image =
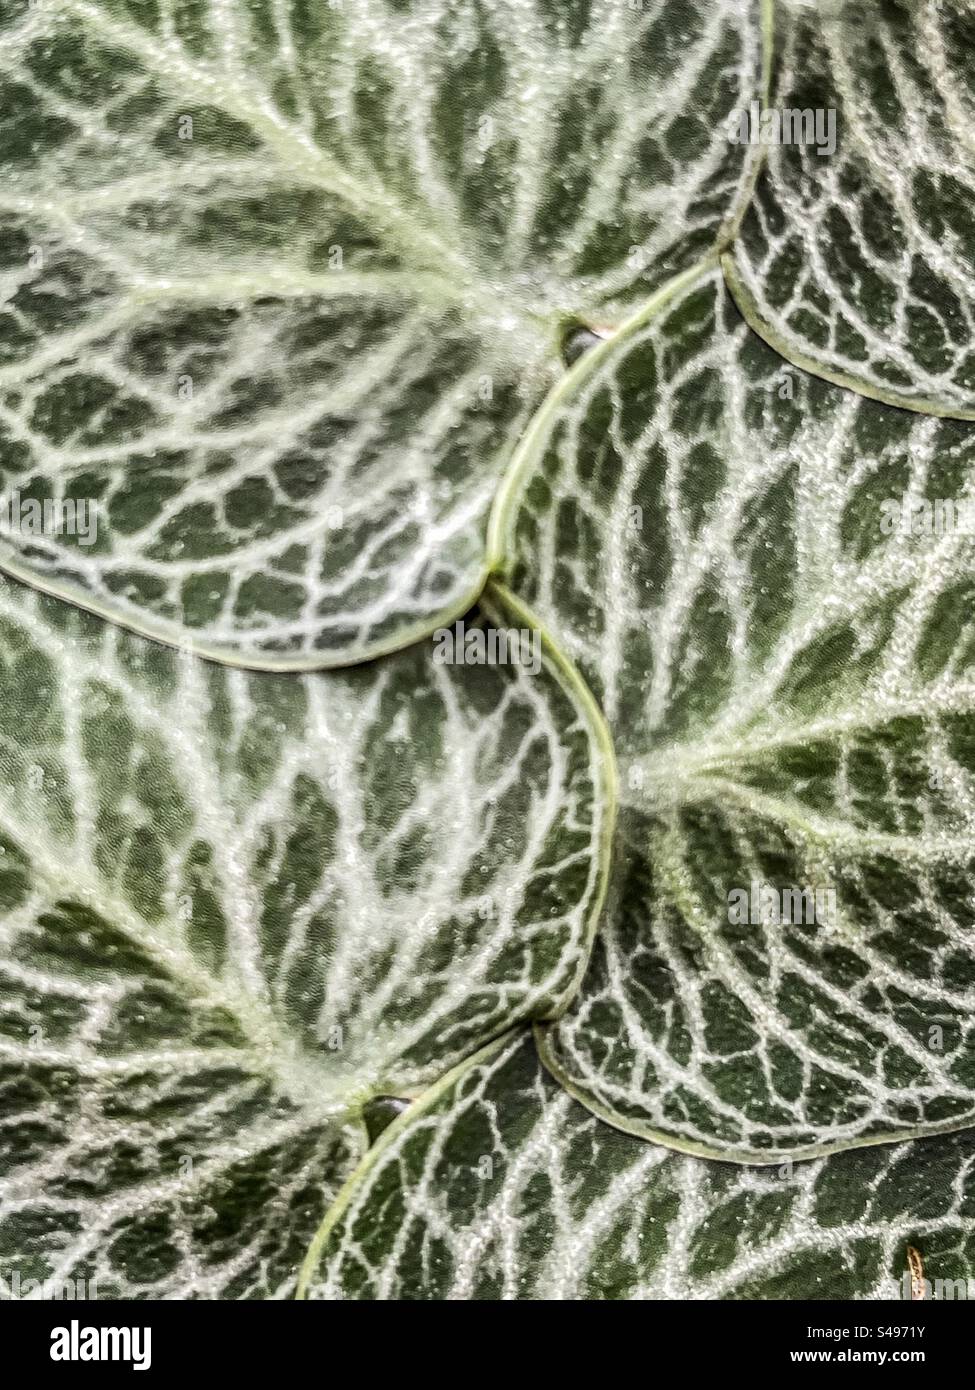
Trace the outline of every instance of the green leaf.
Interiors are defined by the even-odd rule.
[[[324,1299],[549,1300],[608,1299],[895,1299],[910,1295],[906,1248],[920,1251],[927,1280],[970,1280],[975,1273],[970,1229],[975,1205],[975,1138],[968,1134],[853,1153],[805,1164],[755,1170],[679,1156],[611,1130],[567,1096],[540,1067],[529,1042],[509,1039],[493,1045],[434,1088],[384,1133],[347,1185],[312,1248],[302,1277],[305,1296]]]
[[[612,771],[566,670],[546,657],[542,668],[435,664],[431,644],[349,674],[289,676],[228,671],[154,645],[5,580],[0,593],[0,1179],[0,1276],[97,1279],[100,1296],[272,1296],[285,1291],[329,1198],[365,1139],[360,1110],[373,1096],[409,1096],[516,1020],[556,1013],[577,986],[603,890]]]
[[[792,0],[781,8],[785,43],[776,76],[775,109],[800,116],[815,142],[771,145],[758,188],[725,265],[740,308],[762,336],[790,360],[821,375],[881,400],[940,415],[975,419],[975,159],[971,134],[975,120],[975,14],[966,0],[885,0],[884,4],[844,0],[800,6]]]
[[[497,527],[511,549],[512,582],[581,667],[610,723],[620,765],[622,809],[607,915],[581,997],[541,1039],[544,1059],[577,1096],[616,1125],[689,1151],[757,1163],[959,1127],[975,1121],[975,980],[973,864],[975,860],[975,539],[963,529],[944,529],[935,501],[975,497],[975,438],[968,426],[895,410],[789,369],[744,325],[713,270],[673,291],[601,353],[580,391],[557,410],[523,493],[507,496]],[[774,913],[752,898],[752,883],[776,892]],[[920,530],[906,536],[899,530],[905,514]]]
[[[932,1282],[975,1275],[975,271],[973,17],[961,0],[780,0],[744,0],[8,0],[0,9],[0,1006],[0,1297],[47,1297],[76,1280],[89,1298],[905,1298],[920,1261]],[[788,109],[807,143],[741,138]]]
[[[759,0],[679,0],[640,6],[505,0],[372,0],[161,6],[146,0],[14,0],[0,18],[3,191],[0,195],[0,450],[5,486],[37,499],[98,502],[97,541],[83,545],[75,535],[8,535],[0,539],[0,567],[134,629],[234,663],[306,668],[352,662],[405,645],[471,605],[485,582],[484,517],[514,442],[559,366],[560,336],[579,320],[612,326],[624,305],[724,238],[750,185],[754,154],[713,136],[728,112],[757,96],[761,72]]]

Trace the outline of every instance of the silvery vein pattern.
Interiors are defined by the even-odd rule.
[[[610,1299],[903,1299],[909,1244],[921,1251],[927,1280],[971,1281],[975,1273],[971,1231],[975,1199],[975,1137],[967,1133],[773,1168],[740,1167],[681,1156],[610,1129],[569,1097],[542,1069],[529,1042],[496,1044],[385,1136],[338,1202],[334,1221],[306,1268],[307,1296],[326,1299],[547,1300]]]
[[[605,712],[616,744],[623,802],[607,913],[582,993],[564,1019],[541,1034],[542,1055],[577,1096],[619,1126],[691,1151],[757,1163],[967,1125],[975,1119],[975,954],[972,941],[975,840],[975,537],[961,529],[901,535],[899,518],[933,516],[936,499],[971,500],[975,444],[970,426],[893,409],[789,368],[740,320],[717,273],[707,273],[611,350],[556,419],[547,446],[508,520],[513,583],[576,660]],[[743,921],[738,904],[752,886],[823,891],[825,910],[814,918],[804,900],[778,919],[760,906]]]
[[[0,562],[9,572],[138,630],[234,663],[291,668],[344,664],[404,645],[472,603],[485,579],[484,515],[514,442],[559,367],[561,328],[576,316],[613,323],[625,304],[711,246],[744,195],[751,155],[715,135],[726,113],[756,95],[761,62],[758,0],[650,0],[639,6],[541,0],[360,0],[184,5],[117,0],[6,0],[0,11],[0,83],[9,117],[0,145],[0,452],[5,486],[57,498],[95,497],[101,510],[97,544],[86,548],[67,535],[0,537]]]
[[[267,1297],[289,1292],[298,1263],[334,1189],[363,1145],[359,1110],[376,1093],[411,1094],[519,1018],[550,1014],[568,1000],[589,947],[590,918],[601,880],[602,795],[590,729],[548,668],[434,666],[430,644],[347,674],[287,676],[230,671],[157,645],[5,580],[0,606],[0,1277],[97,1279],[99,1295]]]
[[[968,0],[892,0],[882,5],[846,0],[800,7],[790,1],[778,9],[785,50],[778,68],[774,101],[779,110],[835,112],[838,150],[825,157],[812,144],[773,144],[734,248],[725,259],[740,304],[759,331],[782,353],[812,370],[880,398],[934,413],[975,418],[975,143],[975,14]]]

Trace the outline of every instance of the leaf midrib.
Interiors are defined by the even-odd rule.
[[[538,306],[529,306],[500,282],[488,283],[464,250],[428,223],[405,209],[374,174],[370,183],[352,174],[307,134],[283,118],[270,100],[263,101],[238,74],[224,76],[211,64],[194,61],[176,38],[160,39],[133,24],[108,16],[89,0],[57,0],[57,10],[73,16],[106,40],[128,52],[173,92],[197,104],[211,104],[248,127],[276,157],[282,169],[296,182],[332,193],[369,225],[378,228],[387,244],[396,250],[406,266],[416,266],[425,273],[416,284],[426,281],[438,301],[448,300],[469,313],[483,334],[506,319],[518,322],[519,336],[538,347],[554,348],[552,325],[557,315]]]
[[[68,845],[43,845],[36,834],[29,847],[21,842],[20,827],[4,820],[3,831],[20,849],[31,866],[34,883],[45,889],[49,904],[78,902],[119,930],[177,984],[184,986],[187,1000],[227,1012],[237,1023],[249,1046],[235,1053],[240,1064],[248,1065],[271,1081],[276,1091],[316,1121],[331,1123],[353,1117],[381,1086],[350,1086],[346,1080],[337,1078],[319,1055],[302,1047],[300,1041],[275,1014],[268,1002],[257,998],[252,990],[206,971],[184,943],[158,923],[150,923],[119,895],[108,891],[80,856],[71,854]],[[213,1051],[214,1058],[225,1057],[226,1048]]]

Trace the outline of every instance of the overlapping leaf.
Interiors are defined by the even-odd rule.
[[[434,665],[431,644],[354,673],[304,677],[232,672],[172,652],[6,581],[0,595],[0,896],[0,1275],[39,1279],[96,1278],[100,1295],[271,1295],[284,1290],[361,1135],[356,1116],[372,1094],[415,1091],[517,1019],[557,1010],[577,983],[601,886],[606,769],[570,689],[552,669]]]
[[[970,1124],[975,1118],[975,882],[975,537],[963,523],[975,480],[975,439],[969,426],[899,411],[790,370],[743,324],[713,271],[680,292],[626,340],[604,350],[580,396],[564,405],[513,522],[514,580],[577,659],[607,715],[617,748],[624,804],[608,916],[582,996],[564,1020],[543,1035],[543,1056],[578,1096],[618,1125],[690,1150],[757,1162]]]
[[[796,117],[806,142],[770,144],[762,178],[726,264],[740,305],[763,336],[794,362],[873,396],[934,413],[975,419],[975,64],[975,14],[968,0],[838,0],[804,6],[788,0],[779,9],[784,46],[774,89],[775,111],[788,116],[790,138]]]
[[[740,206],[753,153],[714,136],[727,112],[757,95],[761,66],[759,0],[660,0],[636,6],[518,0],[371,0],[172,6],[114,0],[9,0],[0,11],[3,188],[0,192],[0,463],[6,488],[37,498],[98,500],[98,541],[87,546],[71,535],[3,535],[0,562],[9,571],[137,629],[242,664],[303,667],[350,662],[402,645],[470,605],[485,581],[483,518],[511,447],[557,366],[563,321],[583,315],[612,321],[621,303],[702,253]]]
[[[728,115],[749,112],[767,78],[771,5],[757,1],[357,0],[176,6],[132,0],[12,0],[0,9],[0,460],[4,498],[95,503],[94,525],[82,536],[0,529],[0,569],[183,651],[181,656],[7,582],[0,599],[0,1279],[85,1279],[97,1295],[281,1297],[316,1227],[303,1285],[313,1297],[898,1297],[913,1243],[933,1279],[972,1275],[975,1143],[963,1132],[894,1147],[884,1142],[975,1125],[975,527],[975,439],[953,416],[974,416],[970,13],[956,3],[788,5],[776,94],[781,107],[837,110],[840,150],[732,143]],[[604,930],[577,998],[604,889],[616,794],[612,751],[597,707],[569,661],[548,641],[541,667],[436,665],[430,643],[348,675],[244,674],[195,661],[296,668],[347,664],[407,645],[463,611],[499,565],[589,680],[623,760],[624,802]],[[521,600],[492,580],[480,622],[535,624]],[[786,366],[737,315],[718,269],[761,335],[815,378]],[[525,1034],[498,1034],[533,1017],[546,1073]],[[763,1170],[674,1155],[673,1148],[766,1166]],[[763,153],[770,162],[730,251]],[[624,327],[599,346],[582,325]]]
[[[918,1249],[932,1292],[949,1280],[947,1297],[963,1296],[975,1271],[975,1138],[968,1134],[862,1151],[805,1164],[755,1170],[684,1157],[613,1131],[572,1100],[542,1070],[529,1042],[515,1040],[496,1045],[431,1093],[385,1134],[343,1193],[307,1264],[304,1282],[308,1296],[329,1299],[895,1299],[910,1295],[906,1247]]]

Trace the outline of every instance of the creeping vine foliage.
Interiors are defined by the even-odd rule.
[[[894,1298],[937,1280],[975,1277],[975,97],[975,12],[965,0],[367,0],[0,0],[0,1244],[0,1294],[46,1296],[69,1280],[101,1298]],[[516,629],[508,661],[464,662],[468,650]]]

